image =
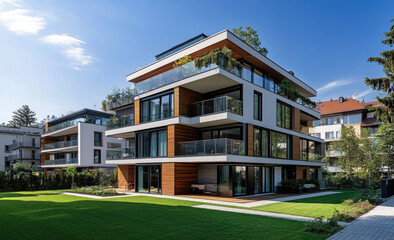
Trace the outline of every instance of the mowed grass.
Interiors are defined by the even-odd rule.
[[[316,197],[302,199],[285,202],[276,203],[257,207],[249,208],[256,210],[270,212],[287,214],[300,216],[311,217],[315,218],[318,217],[331,218],[336,209],[339,211],[344,209],[347,210],[351,209],[351,206],[341,205],[344,200],[349,198],[355,195],[361,191],[354,190],[342,190],[336,192],[341,192],[341,193]]]
[[[12,192],[0,193],[0,239],[83,239],[287,239],[325,239],[326,236],[311,233],[301,232],[306,223],[301,222],[236,213],[193,208],[191,206],[200,203],[144,196],[136,196],[97,200],[60,194],[53,191],[32,191],[30,192]]]

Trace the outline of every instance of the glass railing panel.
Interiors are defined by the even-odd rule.
[[[134,125],[134,118],[132,118],[129,116],[125,117],[113,117],[108,119],[106,123],[106,127],[108,131],[109,130],[124,127],[130,126]]]
[[[53,165],[70,164],[76,164],[78,163],[78,159],[76,158],[71,158],[69,159],[62,159],[46,160],[44,161],[44,165]]]
[[[78,144],[78,140],[73,140],[69,141],[65,141],[57,142],[46,144],[44,145],[44,149],[51,149],[62,148],[66,147],[77,146]]]
[[[195,104],[191,106],[193,112],[192,116],[198,116],[208,114],[223,112],[231,112],[237,114],[242,115],[242,101],[239,100],[228,96],[223,96],[216,98],[202,101]]]
[[[131,159],[136,157],[134,148],[119,148],[115,149],[108,149],[106,153],[106,159],[109,160],[114,160],[127,159]]]
[[[255,73],[253,73],[253,83],[261,87],[264,87],[264,78],[261,76]]]
[[[228,154],[233,155],[244,155],[244,142],[240,140],[231,139],[223,138],[218,139],[212,139],[195,141],[187,142],[180,143],[180,154],[186,156],[212,155],[224,155]]]

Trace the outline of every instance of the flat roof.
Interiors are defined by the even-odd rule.
[[[173,47],[155,56],[156,60],[162,59],[163,58],[171,54],[173,53],[171,52],[176,52],[181,50],[186,47],[195,43],[203,39],[207,38],[208,37],[204,34],[202,33],[200,34]]]
[[[79,110],[66,115],[53,120],[49,121],[49,123],[55,124],[69,120],[71,120],[84,115],[91,115],[100,117],[104,117],[108,118],[114,115],[112,114],[101,111],[84,108],[84,109]]]

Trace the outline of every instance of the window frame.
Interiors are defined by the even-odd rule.
[[[94,149],[93,157],[94,163],[95,164],[101,164],[101,149]],[[98,161],[96,161],[96,155],[97,151],[99,153],[97,157]]]
[[[257,91],[254,91],[253,98],[253,119],[258,121],[262,121],[262,93]],[[255,107],[256,101],[256,95],[258,99],[257,108],[257,119],[256,116],[256,105]]]
[[[276,103],[276,122],[277,126],[285,129],[292,130],[293,124],[293,107],[290,105],[278,100]],[[289,108],[289,116],[290,118],[289,123],[289,127],[286,127],[285,125],[286,113],[285,108]],[[280,114],[280,122],[278,118],[278,117]],[[280,113],[278,112],[279,110],[280,109]],[[280,108],[279,107],[280,105]]]
[[[103,145],[103,132],[94,131],[94,146],[97,147],[102,147]],[[96,134],[100,134],[100,144],[98,145],[96,145]]]

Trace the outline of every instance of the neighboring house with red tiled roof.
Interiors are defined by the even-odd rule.
[[[326,154],[328,170],[334,172],[339,171],[337,167],[335,167],[335,163],[340,154],[339,152],[330,150],[330,145],[332,142],[340,140],[341,128],[352,126],[355,128],[356,134],[360,136],[363,128],[368,128],[368,133],[372,136],[377,133],[379,123],[374,115],[374,112],[371,112],[367,109],[372,106],[377,106],[381,104],[377,101],[364,103],[352,98],[347,98],[341,97],[337,99],[317,103],[318,108],[320,109],[321,119],[313,122],[313,127],[309,128],[309,133],[315,137],[319,137],[325,140],[326,148]]]

